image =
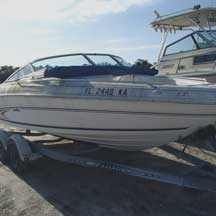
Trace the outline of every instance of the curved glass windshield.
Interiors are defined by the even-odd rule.
[[[112,66],[116,65],[119,65],[119,63],[110,56],[108,55],[87,55],[88,59],[89,57],[90,59],[95,65],[99,66],[114,65]]]
[[[215,34],[214,32],[210,33],[212,32],[197,32],[193,34],[193,36],[197,44],[200,49],[215,47],[216,45],[216,41],[214,40]]]
[[[195,50],[197,49],[196,45],[192,37],[190,36],[188,37],[187,37],[174,43],[175,44],[168,45],[165,51],[165,55],[175,54],[178,53],[190,51]]]
[[[107,65],[116,66],[130,66],[121,58],[116,56],[99,54],[76,54],[78,55],[73,55],[57,56],[43,59],[39,60],[36,61],[31,64],[35,72],[36,71],[45,68],[49,69],[51,68],[65,66],[89,66],[93,65],[100,66],[109,66]]]
[[[81,66],[109,66],[107,65],[116,66],[132,66],[126,62],[121,58],[120,57],[107,54],[72,54],[70,55],[65,55],[49,57],[37,60],[18,70],[11,75],[7,80],[8,81],[13,81],[32,76],[32,74],[36,75],[39,77],[43,77],[44,71],[47,69],[51,69],[56,67],[60,67]]]
[[[116,60],[122,65],[125,66],[131,66],[131,64],[127,62],[123,59],[122,58],[117,56],[113,56],[115,59]]]
[[[25,77],[34,72],[31,66],[30,65],[26,65],[26,66],[20,69],[19,69],[12,74],[7,80],[7,81],[10,80],[8,81],[13,81],[21,79],[24,77]]]
[[[33,63],[32,64],[33,67],[35,71],[39,70],[43,68],[51,69],[51,68],[63,66],[87,66],[91,65],[90,63],[84,56],[80,55],[73,55],[71,56],[62,56],[49,58],[42,60],[37,61]]]
[[[167,46],[165,50],[164,55],[176,54],[178,53],[191,51],[199,49],[204,49],[209,48],[216,47],[216,36],[215,31],[197,31],[199,32],[195,32],[177,41]]]

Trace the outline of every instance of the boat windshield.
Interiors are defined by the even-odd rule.
[[[100,66],[104,66],[108,65],[117,66],[129,66],[129,64],[125,62],[122,58],[116,56],[100,54],[75,54],[77,55],[72,55],[56,56],[38,60],[32,63],[31,64],[35,72],[36,71],[37,71],[44,68],[50,69],[50,68],[66,66],[95,66],[93,65]]]
[[[198,31],[186,36],[179,40],[169,45],[165,48],[164,55],[176,54],[179,53],[197,50],[199,49],[203,49],[216,47],[216,32],[215,30],[213,31]]]
[[[195,40],[197,44],[199,49],[209,48],[214,47],[216,47],[216,32],[214,31],[203,31],[201,32],[195,32],[192,36]]]
[[[61,56],[51,57],[44,59],[38,60],[32,63],[33,69],[36,71],[45,68],[50,69],[55,67],[66,66],[88,66],[92,64],[83,56],[81,55],[72,55],[70,56]]]

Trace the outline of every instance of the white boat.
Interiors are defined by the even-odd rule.
[[[75,140],[79,140],[98,144],[105,147],[128,150],[141,150],[166,144],[188,135],[201,127],[211,124],[216,120],[216,85],[210,84],[201,79],[185,78],[170,78],[166,76],[151,76],[157,72],[153,69],[141,69],[127,65],[120,57],[102,54],[71,54],[40,59],[28,64],[11,75],[0,87],[0,120],[5,124],[21,128],[43,132]]]
[[[152,26],[156,31],[160,31],[164,34],[164,38],[157,65],[157,69],[159,70],[160,74],[164,74],[172,76],[176,76],[199,77],[207,79],[208,82],[216,83],[216,32],[214,27],[216,26],[216,7],[202,8],[198,5],[191,9],[182,11],[164,16],[162,16],[157,12],[157,19],[152,22]],[[166,45],[168,33],[176,33],[178,32],[182,33],[186,32],[185,35],[178,40]],[[190,32],[188,35],[188,31]]]

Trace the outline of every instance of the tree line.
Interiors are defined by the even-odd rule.
[[[12,73],[18,69],[19,69],[19,67],[15,67],[10,65],[3,65],[5,66],[0,66],[0,83],[4,82]],[[147,60],[143,59],[139,59],[132,65],[140,67],[151,68],[153,65]]]
[[[5,66],[0,66],[0,83],[1,83],[7,79],[12,73],[18,69],[18,67],[9,66],[7,65],[3,65]]]

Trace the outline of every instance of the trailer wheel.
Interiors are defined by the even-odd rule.
[[[0,140],[0,160],[3,164],[4,163],[8,162],[9,156],[8,155],[8,151],[6,150],[5,149],[2,142]]]
[[[15,143],[13,142],[15,141],[10,140],[8,146],[9,144],[9,161],[11,169],[16,173],[21,173],[25,172],[28,166],[28,162],[26,161],[22,161],[22,159],[21,159],[17,148]]]

